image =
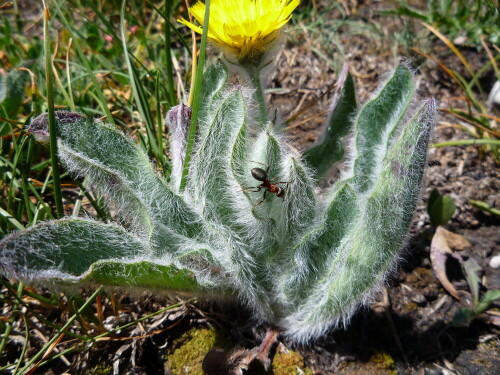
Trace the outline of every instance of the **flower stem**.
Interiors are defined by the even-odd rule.
[[[259,107],[259,115],[258,122],[263,126],[265,126],[267,122],[267,111],[266,104],[264,96],[264,90],[262,86],[260,70],[259,68],[254,66],[246,67],[245,68],[250,80],[256,91],[255,92],[256,99]]]

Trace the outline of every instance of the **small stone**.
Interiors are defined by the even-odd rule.
[[[496,81],[491,90],[489,94],[488,101],[488,105],[491,109],[493,106],[493,104],[500,105],[500,81]]]
[[[108,331],[110,331],[117,327],[118,325],[118,319],[114,316],[110,316],[106,318],[103,323],[104,328]]]
[[[455,45],[464,46],[466,44],[467,40],[467,36],[463,35],[458,35],[453,41],[453,42]]]
[[[424,305],[427,301],[424,295],[420,293],[415,295],[411,297],[412,302],[413,302],[419,305]]]
[[[490,259],[489,266],[494,269],[496,269],[500,268],[500,255],[496,255],[498,256],[495,256]]]

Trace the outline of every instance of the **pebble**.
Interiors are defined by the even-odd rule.
[[[412,302],[416,303],[420,305],[424,305],[427,301],[424,295],[420,293],[415,295],[412,298]]]
[[[118,325],[118,319],[114,316],[109,316],[104,320],[103,325],[106,330],[110,331],[117,327]]]
[[[500,268],[500,255],[496,255],[498,256],[495,256],[490,259],[489,266],[494,269],[496,269]]]
[[[496,81],[491,90],[488,99],[488,105],[490,108],[493,107],[493,104],[500,105],[500,81]]]

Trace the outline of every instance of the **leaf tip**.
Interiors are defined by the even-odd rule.
[[[43,113],[35,118],[27,127],[26,130],[34,135],[37,139],[42,140],[48,140],[49,134],[49,122],[47,113]],[[55,114],[56,124],[62,124],[82,121],[81,120],[85,118],[80,114],[74,112],[66,111],[56,111]]]

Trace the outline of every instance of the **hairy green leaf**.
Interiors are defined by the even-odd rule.
[[[25,97],[25,87],[29,79],[29,73],[25,70],[17,69],[5,74],[0,74],[0,108],[2,108],[7,116],[12,116],[20,107]]]
[[[261,126],[247,119],[247,104],[240,86],[225,88],[228,73],[221,64],[207,69],[204,79],[200,129],[190,144],[194,146],[186,176],[178,190],[179,177],[173,178],[170,186],[157,175],[143,151],[130,139],[113,127],[74,113],[60,112],[56,115],[59,146],[63,162],[71,172],[85,178],[95,191],[106,198],[121,226],[80,219],[69,219],[44,223],[24,231],[7,236],[0,244],[1,272],[27,279],[73,284],[88,283],[202,294],[218,298],[236,295],[253,310],[256,318],[273,323],[294,340],[303,341],[317,337],[333,326],[346,323],[357,307],[368,301],[371,292],[384,281],[405,241],[420,190],[425,163],[430,129],[434,119],[435,104],[432,100],[416,106],[412,73],[404,66],[398,67],[375,96],[358,113],[352,122],[355,105],[353,83],[345,70],[346,82],[341,90],[322,143],[304,154],[309,166],[286,141],[279,121]],[[321,176],[344,154],[344,141],[349,152],[341,178],[330,187],[322,190],[315,186],[313,167]],[[171,129],[186,126],[189,111],[181,105],[169,120]],[[31,123],[30,131],[42,139],[48,135],[46,115]],[[178,132],[179,147],[174,157],[181,166],[184,132]]]
[[[158,236],[165,243],[171,236],[161,234],[167,229],[184,236],[193,237],[199,233],[198,217],[188,205],[178,196],[174,194],[154,171],[145,153],[129,138],[112,126],[71,112],[57,112],[56,117],[60,156],[61,160],[70,171],[85,178],[89,185],[101,195],[107,198],[110,204],[115,207],[117,216],[139,235],[149,238]],[[48,136],[47,115],[41,115],[34,120],[28,129],[40,139]],[[154,222],[158,222],[162,230],[154,232]],[[185,218],[185,222],[178,222],[177,217]]]
[[[167,265],[157,264],[151,261],[140,261],[131,263],[114,261],[101,261],[93,264],[90,269],[82,279],[83,282],[92,282],[98,284],[113,286],[134,287],[153,289],[158,290],[182,292],[193,292],[200,293],[205,290],[197,283],[195,275],[191,271],[184,269],[180,269],[172,265]],[[207,288],[207,291],[211,289]]]
[[[223,90],[228,78],[227,67],[220,61],[208,67],[203,74],[202,87],[198,119],[201,134],[204,134],[206,127],[210,125],[216,113],[216,106],[218,106],[218,102],[222,96]]]
[[[150,254],[149,246],[143,241],[115,224],[109,224],[83,219],[63,219],[46,222],[22,231],[17,232],[7,237],[0,242],[0,265],[4,271],[28,280],[35,279],[55,280],[60,279],[76,280],[86,272],[92,264],[103,259],[116,260],[132,259],[138,256],[146,256]]]
[[[435,103],[431,101],[422,105],[412,118],[407,122],[383,158],[380,172],[369,196],[360,199],[356,204],[361,210],[360,215],[348,230],[347,234],[342,238],[334,257],[328,272],[320,275],[306,302],[298,306],[297,311],[286,318],[287,323],[296,322],[293,331],[297,333],[304,329],[320,329],[329,316],[347,316],[363,301],[370,291],[381,283],[394,261],[397,252],[403,243],[415,208],[422,179],[430,131],[435,115]]]
[[[316,174],[318,178],[323,177],[333,164],[341,159],[344,154],[344,148],[342,144],[342,140],[347,134],[350,128],[357,109],[356,102],[354,84],[351,76],[347,71],[347,64],[346,69],[337,85],[339,85],[332,101],[332,106],[328,117],[326,123],[325,133],[320,138],[318,144],[304,152],[304,158],[309,165],[316,170]]]
[[[358,192],[363,193],[370,189],[380,170],[385,154],[393,141],[406,112],[414,95],[414,86],[412,73],[405,66],[399,65],[377,95],[363,106],[355,120],[355,149],[354,162],[352,167],[353,185]]]

